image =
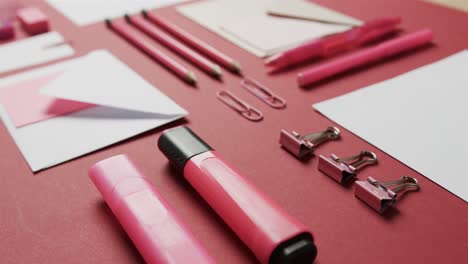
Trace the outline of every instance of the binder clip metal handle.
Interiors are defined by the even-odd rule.
[[[281,146],[287,150],[298,158],[301,159],[308,155],[312,154],[314,148],[320,144],[330,140],[335,140],[339,138],[340,134],[340,130],[335,127],[329,127],[324,131],[318,132],[310,134],[303,136],[294,131],[290,133],[285,130],[281,130],[279,143],[280,142]]]
[[[334,154],[331,154],[330,158],[327,158],[321,155],[319,157],[318,169],[333,179],[342,184],[348,183],[347,182],[356,176],[357,171],[368,165],[375,164],[377,163],[377,156],[373,152],[367,151],[361,151],[359,154],[352,156],[344,158],[340,158]]]
[[[372,177],[368,177],[367,181],[360,181],[356,182],[355,191],[355,196],[361,200],[380,213],[382,213],[391,206],[396,203],[398,194],[406,191],[415,190],[419,190],[419,185],[416,179],[408,176],[404,176],[398,180],[391,181],[379,182]],[[388,188],[392,186],[396,186],[393,188]]]

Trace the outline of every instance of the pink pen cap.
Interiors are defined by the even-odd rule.
[[[89,176],[128,235],[147,263],[159,264],[164,263],[172,264],[179,263],[187,263],[187,259],[192,263],[216,263],[177,216],[173,210],[155,189],[148,180],[125,155],[119,155],[99,162],[89,169]]]

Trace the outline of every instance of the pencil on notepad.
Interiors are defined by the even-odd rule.
[[[192,85],[196,85],[196,75],[183,66],[176,61],[159,50],[155,47],[149,42],[141,36],[127,28],[126,25],[118,21],[117,22],[113,22],[107,18],[106,23],[108,27],[132,44],[153,58],[172,71],[183,80]]]
[[[141,17],[132,17],[126,14],[125,17],[126,21],[140,30],[146,34],[153,39],[157,41],[175,52],[179,55],[204,71],[210,75],[216,78],[221,78],[222,74],[221,68],[216,64],[208,60],[202,56],[190,49],[186,46],[166,33],[157,28],[153,24],[149,22],[145,19]]]
[[[142,13],[144,17],[153,23],[160,27],[185,43],[211,59],[224,67],[230,71],[241,75],[241,67],[240,63],[228,56],[219,51],[181,28],[169,22],[163,20],[159,18],[155,15],[144,10],[143,9]]]

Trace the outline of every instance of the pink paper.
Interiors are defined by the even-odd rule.
[[[64,72],[58,72],[21,82],[0,89],[0,102],[5,108],[10,118],[17,128],[59,116],[79,111],[93,106],[95,105],[67,100],[59,99],[41,94],[40,89],[48,83],[62,74]]]

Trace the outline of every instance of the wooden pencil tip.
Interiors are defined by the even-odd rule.
[[[216,67],[215,65],[212,69],[212,75],[217,78],[221,78],[222,76],[222,71],[220,67],[216,65]]]
[[[107,27],[111,27],[111,20],[109,19],[105,19],[105,23]]]
[[[191,72],[188,72],[185,79],[186,79],[187,82],[192,85],[196,85],[197,81],[197,79],[195,73]]]
[[[240,63],[236,62],[237,61],[232,61],[230,65],[231,70],[236,73],[240,75],[242,75],[242,69]]]

